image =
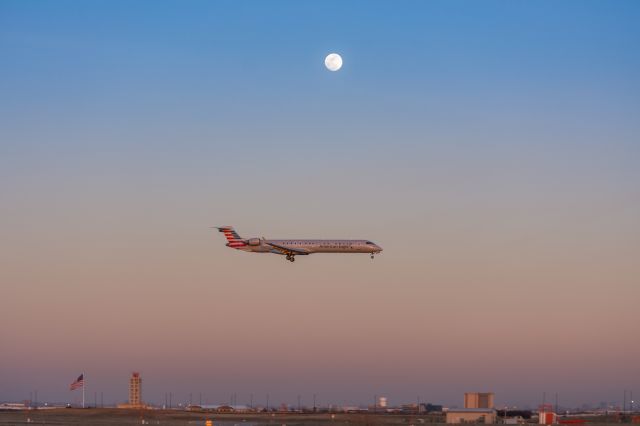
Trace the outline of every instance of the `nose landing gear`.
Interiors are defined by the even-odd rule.
[[[374,258],[374,253],[370,253],[372,254],[370,256],[373,261]]]

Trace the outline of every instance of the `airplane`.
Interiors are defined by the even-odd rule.
[[[232,248],[248,252],[269,253],[285,255],[287,260],[294,263],[296,255],[307,255],[315,253],[369,253],[372,259],[383,250],[379,245],[367,240],[348,240],[288,239],[268,240],[264,238],[254,238],[242,239],[232,226],[214,227],[224,234],[228,242],[226,246]]]

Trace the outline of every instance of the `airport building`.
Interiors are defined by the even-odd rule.
[[[539,424],[548,425],[557,424],[557,415],[552,405],[550,404],[544,404],[539,407]]]
[[[464,408],[469,409],[494,409],[494,393],[480,393],[476,392],[474,393],[465,393],[464,400]]]
[[[129,404],[133,406],[141,406],[141,378],[139,372],[133,372],[129,384]]]
[[[496,422],[497,413],[494,407],[494,393],[476,393],[465,393],[464,398],[464,409],[449,409],[446,413],[446,423],[450,424],[469,423],[478,423],[491,424]]]
[[[139,372],[133,372],[129,380],[129,402],[125,404],[118,404],[117,408],[146,408],[145,404],[142,402],[141,391],[141,386],[142,380]]]
[[[449,409],[446,413],[446,423],[449,424],[472,423],[476,423],[491,424],[496,422],[496,412],[494,409],[480,408],[467,408],[463,409]]]

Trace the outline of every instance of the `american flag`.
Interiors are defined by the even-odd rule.
[[[84,386],[84,381],[83,374],[81,374],[70,386],[70,390],[74,390],[80,388]]]

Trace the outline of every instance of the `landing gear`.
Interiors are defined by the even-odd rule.
[[[286,259],[290,261],[290,262],[294,262],[295,261],[295,257],[292,255],[287,254],[286,257]]]
[[[370,253],[372,254],[370,256],[373,261],[374,258],[374,253]]]

